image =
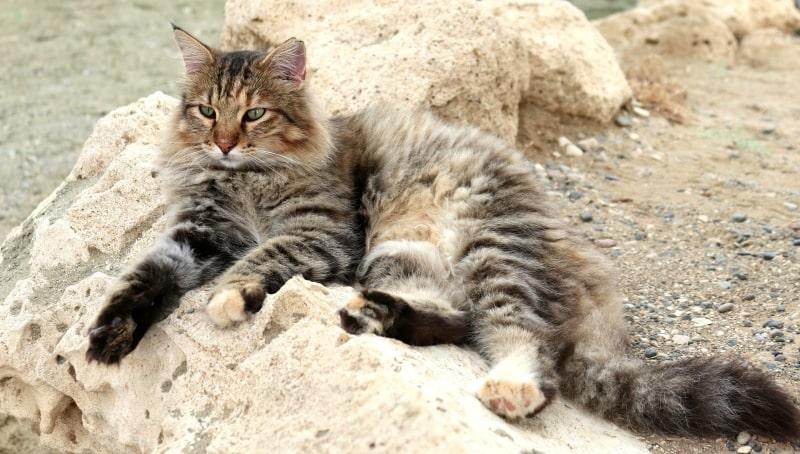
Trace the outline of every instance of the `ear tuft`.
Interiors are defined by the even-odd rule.
[[[198,72],[203,68],[211,64],[214,59],[214,55],[213,50],[193,36],[173,23],[171,23],[174,33],[175,40],[181,52],[185,68],[187,74],[194,74]]]
[[[277,78],[302,84],[306,76],[306,54],[305,47],[303,42],[294,38],[290,39],[277,46],[273,51],[268,54],[264,61],[269,71]]]

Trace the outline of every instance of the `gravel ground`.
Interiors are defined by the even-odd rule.
[[[695,356],[744,356],[779,379],[796,397],[800,397],[800,210],[800,146],[800,105],[791,96],[800,82],[800,61],[794,70],[782,72],[703,64],[683,65],[673,62],[671,72],[688,92],[692,117],[687,125],[673,125],[662,119],[628,115],[633,125],[592,135],[579,128],[569,138],[587,150],[580,156],[550,138],[552,153],[533,153],[533,158],[542,164],[540,174],[568,220],[607,252],[617,267],[634,354],[652,363]],[[737,444],[726,440],[700,442],[647,437],[654,452],[727,452]],[[791,451],[792,446],[771,444],[752,438],[750,446],[765,453]]]

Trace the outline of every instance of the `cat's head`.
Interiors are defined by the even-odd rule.
[[[306,81],[306,54],[303,42],[293,38],[267,51],[246,51],[222,52],[207,46],[180,28],[173,26],[176,40],[182,55],[186,72],[182,102],[174,120],[172,136],[165,152],[167,161],[175,165],[205,168],[239,170],[265,170],[295,166],[316,167],[325,162],[330,148],[330,140],[324,118],[317,111],[307,92]]]

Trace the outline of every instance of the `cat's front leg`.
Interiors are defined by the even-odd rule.
[[[290,278],[296,275],[321,283],[337,282],[344,283],[351,277],[354,259],[357,255],[354,234],[344,226],[336,226],[328,231],[313,231],[306,229],[276,236],[253,250],[237,262],[220,277],[220,282],[209,300],[207,312],[212,321],[219,327],[227,327],[247,319],[249,315],[260,310],[266,295],[277,292]]]
[[[89,329],[89,345],[86,354],[88,360],[109,364],[117,363],[136,347],[152,324],[165,317],[185,292],[203,283],[218,273],[229,260],[220,248],[220,242],[213,238],[213,230],[188,222],[183,222],[166,233],[157,244],[133,269],[122,276],[119,285],[110,295],[94,323]]]

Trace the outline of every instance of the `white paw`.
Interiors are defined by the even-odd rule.
[[[214,324],[221,328],[228,327],[236,323],[246,320],[249,316],[245,310],[245,302],[239,290],[235,288],[228,288],[217,291],[211,298],[206,307],[206,311]]]
[[[521,352],[507,357],[494,366],[487,376],[478,385],[476,393],[479,400],[488,408],[498,415],[511,419],[524,417],[533,415],[548,403],[548,399],[554,395],[555,391],[548,393],[543,391],[528,354]]]
[[[524,381],[496,378],[490,376],[485,378],[479,386],[477,396],[483,404],[497,415],[512,419],[525,417],[534,414],[547,403],[547,398],[540,388],[532,379]]]

